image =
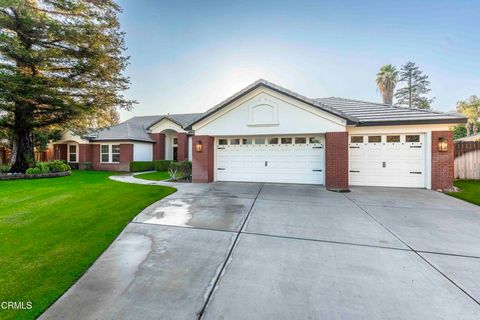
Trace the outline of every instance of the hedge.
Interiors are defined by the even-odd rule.
[[[155,168],[153,161],[134,161],[130,163],[130,172],[136,172],[149,171],[153,171]]]
[[[156,160],[158,161],[154,161],[154,167],[156,171],[167,171],[171,162],[173,162],[170,160]]]

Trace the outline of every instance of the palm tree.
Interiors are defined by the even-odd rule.
[[[478,121],[480,117],[480,98],[475,95],[471,95],[467,100],[457,102],[457,112],[461,113],[467,116],[468,119],[466,124],[467,134],[468,137],[471,133],[470,127],[473,127],[473,133],[474,135],[478,133]]]
[[[379,72],[377,74],[376,82],[377,86],[381,93],[383,97],[383,103],[387,104],[392,105],[393,101],[393,96],[394,90],[398,80],[398,72],[395,67],[390,64],[381,67]]]

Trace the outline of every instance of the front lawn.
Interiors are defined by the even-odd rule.
[[[161,181],[165,180],[170,179],[170,176],[168,172],[166,171],[159,171],[155,172],[152,172],[135,175],[136,179],[137,178],[154,181]]]
[[[457,180],[453,184],[461,190],[458,192],[452,192],[448,193],[449,195],[480,206],[480,180]]]
[[[174,192],[172,187],[139,185],[117,182],[107,179],[113,173],[88,171],[74,171],[71,176],[59,178],[31,180],[0,181],[0,301],[32,302],[33,308],[29,310],[0,310],[0,319],[32,319],[38,316],[77,280],[118,235],[133,217],[150,204]]]

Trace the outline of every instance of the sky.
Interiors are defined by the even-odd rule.
[[[382,100],[375,83],[376,73],[383,64],[392,64],[398,67],[412,60],[428,75],[431,82],[431,96],[435,98],[432,108],[442,111],[453,111],[457,101],[474,94],[480,95],[480,1],[409,1],[347,1],[339,0],[293,1],[271,0],[214,1],[204,0],[189,1],[179,0],[118,0],[123,9],[120,18],[122,31],[126,32],[126,42],[130,63],[125,73],[130,77],[132,87],[125,93],[128,98],[138,101],[132,111],[121,111],[122,120],[141,115],[155,115],[173,113],[203,112],[255,81],[262,78],[311,98],[333,96],[378,102]]]

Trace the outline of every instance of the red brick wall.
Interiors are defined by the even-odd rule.
[[[78,156],[79,164],[81,164],[85,162],[91,162],[92,160],[92,145],[90,144],[78,144],[79,148],[78,152],[79,152]]]
[[[120,144],[120,163],[100,163],[100,144],[94,144],[91,146],[92,162],[92,169],[96,170],[115,171],[124,171],[128,172],[130,170],[129,166],[131,161],[133,161],[133,144]]]
[[[210,136],[193,136],[192,143],[192,182],[213,182],[214,158],[214,138]],[[203,149],[202,152],[198,152],[194,149],[198,141],[202,142]]]
[[[54,147],[54,156],[56,160],[62,160],[67,161],[67,144],[55,144]]]
[[[453,131],[432,131],[432,170],[431,174],[432,180],[432,189],[436,190],[450,188],[453,186],[454,174],[454,154]],[[442,152],[438,151],[438,142],[439,138],[446,138],[448,145],[448,152]]]
[[[180,162],[186,160],[188,160],[188,135],[185,133],[178,133],[177,136],[177,161]]]
[[[327,132],[325,135],[326,144],[325,142],[325,166],[326,170],[325,175],[325,184],[327,189],[338,191],[346,191],[349,189],[348,174],[349,167],[348,160],[348,132]]]
[[[153,146],[153,160],[164,160],[165,158],[165,134],[159,133],[154,133],[150,134],[151,137],[155,142]]]

